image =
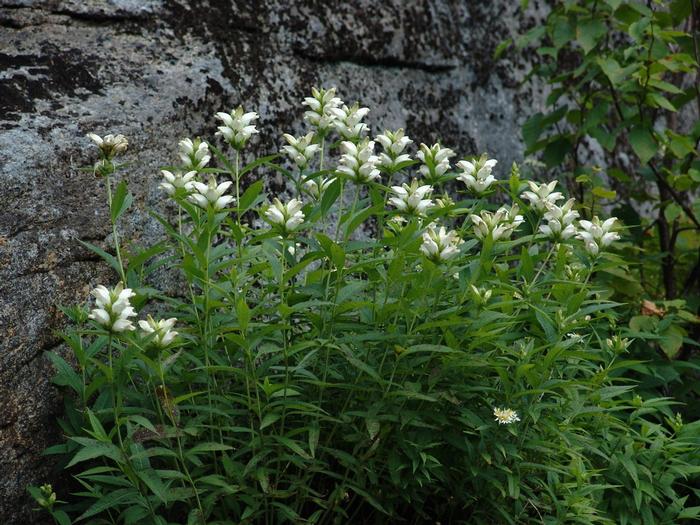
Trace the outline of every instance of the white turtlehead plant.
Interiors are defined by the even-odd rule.
[[[185,138],[178,143],[179,156],[183,164],[183,168],[188,171],[198,172],[205,168],[211,160],[211,157],[208,144],[197,138],[194,141],[189,138]]]
[[[121,282],[111,290],[103,285],[99,285],[90,292],[95,297],[96,307],[92,309],[88,317],[96,322],[110,331],[115,333],[134,330],[135,328],[129,318],[136,316],[136,312],[130,303],[130,299],[136,294],[129,288],[124,288]]]
[[[440,179],[451,167],[449,159],[456,154],[451,148],[442,147],[438,142],[431,147],[421,142],[416,157],[422,164],[419,169],[420,172],[427,182],[433,184],[439,181]]]
[[[320,148],[319,144],[314,143],[315,134],[311,132],[299,138],[287,133],[283,134],[283,138],[289,143],[282,147],[282,152],[286,154],[296,165],[301,170],[306,169],[314,156],[319,152]]]
[[[399,129],[394,132],[387,130],[382,134],[377,135],[375,139],[382,147],[383,151],[379,155],[378,167],[390,173],[399,169],[406,163],[411,161],[410,155],[404,152],[407,147],[414,142],[407,136],[406,136],[403,129]]]
[[[443,225],[438,228],[431,224],[422,235],[423,241],[420,248],[421,251],[427,258],[436,263],[446,262],[455,257],[459,254],[459,245],[464,242],[455,231],[447,231]]]
[[[179,334],[173,328],[178,319],[174,318],[155,320],[152,316],[148,315],[147,320],[140,320],[138,324],[145,336],[152,337],[154,343],[158,346],[163,348],[168,346],[175,338]]]
[[[531,190],[522,193],[520,198],[529,201],[531,207],[539,212],[545,212],[549,209],[549,205],[554,204],[558,201],[564,199],[562,192],[555,192],[554,190],[557,184],[557,180],[547,183],[537,184],[536,182],[530,181],[527,182]]]
[[[265,210],[264,215],[270,224],[280,229],[284,233],[290,233],[294,231],[303,223],[305,216],[302,211],[303,205],[302,201],[294,198],[287,203],[283,203],[276,197],[272,204]]]
[[[260,117],[256,112],[245,112],[243,108],[239,107],[229,113],[223,112],[217,112],[215,116],[221,121],[223,125],[219,126],[216,134],[224,137],[234,149],[241,150],[253,134],[257,134],[258,131],[252,123]]]
[[[379,159],[374,153],[375,142],[365,139],[356,144],[350,141],[343,141],[340,147],[342,154],[339,165],[336,170],[339,175],[344,176],[356,184],[365,184],[369,182],[375,181],[380,178],[380,172],[377,165]]]
[[[109,134],[102,137],[94,133],[88,133],[87,135],[98,147],[104,159],[111,159],[116,156],[123,154],[128,149],[128,140],[124,135],[120,134],[115,135]]]
[[[619,234],[612,230],[618,218],[612,217],[602,222],[597,216],[594,216],[591,221],[585,220],[580,220],[579,225],[580,229],[576,238],[583,240],[586,251],[593,256],[597,256],[601,250],[620,238]]]
[[[316,128],[317,135],[321,138],[325,137],[333,126],[336,118],[332,110],[342,105],[342,100],[336,96],[336,88],[327,89],[312,87],[312,96],[304,98],[303,104],[309,108],[304,114],[304,119],[307,123]]]
[[[320,176],[318,179],[310,178],[305,180],[302,185],[306,193],[311,196],[314,200],[318,200],[326,189],[335,181],[334,177],[325,178]]]
[[[203,209],[206,209],[211,206],[216,211],[224,209],[229,203],[235,200],[234,196],[224,195],[227,190],[231,185],[233,181],[228,181],[218,184],[214,175],[210,175],[207,183],[196,181],[191,183],[192,192],[188,198],[191,202]]]
[[[548,222],[539,226],[540,232],[551,238],[559,241],[568,239],[576,235],[577,231],[573,221],[579,216],[578,211],[574,210],[575,199],[571,198],[561,206],[555,204],[547,201],[547,211],[542,218]]]
[[[427,210],[435,206],[433,202],[429,197],[434,189],[429,185],[421,185],[415,178],[410,185],[404,183],[400,186],[392,186],[391,189],[393,196],[389,198],[388,203],[395,207],[402,212],[424,216]]]
[[[474,234],[478,239],[483,240],[491,236],[493,241],[506,240],[510,238],[512,234],[524,220],[519,213],[519,208],[516,203],[509,208],[504,206],[500,208],[494,213],[487,211],[481,211],[480,215],[472,214],[469,216],[474,226]]]
[[[497,160],[493,159],[487,159],[485,156],[473,161],[463,160],[456,163],[457,168],[462,171],[457,177],[458,180],[464,183],[468,190],[476,194],[481,194],[488,190],[496,180],[492,173],[493,168],[497,165]]]
[[[192,191],[195,177],[196,175],[196,171],[190,171],[184,174],[178,171],[174,173],[167,170],[160,170],[164,180],[158,186],[165,191],[170,196],[175,195],[178,190],[181,189],[188,193]]]
[[[361,120],[371,111],[366,107],[361,107],[357,102],[351,106],[344,105],[341,107],[330,108],[329,112],[335,119],[333,123],[336,130],[343,139],[356,142],[365,136],[369,131],[369,126]]]

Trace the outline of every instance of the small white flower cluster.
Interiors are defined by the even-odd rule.
[[[226,205],[235,200],[234,196],[224,195],[227,189],[232,185],[232,181],[228,181],[218,184],[216,178],[211,174],[207,183],[197,181],[191,182],[191,189],[194,191],[188,196],[188,200],[201,208],[206,210],[210,206],[217,211],[224,209]]]
[[[347,177],[356,184],[365,184],[376,180],[380,178],[380,172],[377,168],[378,158],[374,153],[375,142],[365,139],[357,144],[349,141],[343,141],[340,146],[342,154],[339,165],[337,169],[338,174]]]
[[[437,143],[430,147],[425,144],[421,143],[420,148],[416,156],[422,163],[419,170],[428,183],[435,184],[450,168],[450,164],[449,159],[455,155],[454,151],[449,148],[442,147]]]
[[[473,162],[465,160],[459,161],[456,165],[462,172],[456,179],[463,182],[469,190],[478,195],[483,194],[496,180],[492,173],[493,169],[498,161],[494,159],[489,159],[483,157]]]
[[[101,137],[94,133],[88,133],[87,135],[98,147],[103,157],[104,158],[110,160],[114,157],[123,154],[128,149],[128,141],[124,135],[120,134],[115,135],[109,134],[103,137]]]
[[[186,138],[178,142],[179,155],[182,162],[184,170],[198,172],[205,168],[211,159],[209,148],[207,143],[198,139],[193,140]]]
[[[464,241],[459,237],[455,231],[446,231],[446,228],[442,226],[437,230],[434,225],[429,225],[427,229],[422,236],[423,241],[420,250],[426,257],[434,262],[438,263],[447,261],[455,257],[459,254],[459,247]]]
[[[92,309],[88,317],[112,332],[122,332],[136,329],[128,318],[136,316],[136,312],[130,303],[130,298],[136,294],[129,288],[124,288],[121,282],[116,287],[111,290],[107,289],[104,285],[100,285],[91,291],[96,301],[96,308]]]
[[[604,248],[620,238],[618,233],[611,231],[617,220],[614,216],[602,222],[596,215],[591,221],[583,220],[579,221],[579,226],[584,230],[578,232],[577,238],[583,240],[586,251],[593,256],[597,256],[601,248]]]
[[[573,222],[579,215],[578,211],[574,210],[575,199],[569,199],[565,204],[560,207],[552,202],[547,202],[546,206],[548,211],[543,216],[547,223],[540,225],[539,229],[543,234],[556,240],[565,240],[570,238],[577,233],[576,228]]]
[[[137,315],[129,300],[136,295],[132,289],[123,287],[121,282],[111,290],[103,285],[99,285],[90,292],[95,298],[96,307],[92,309],[88,317],[111,332],[116,333],[136,330],[130,318]],[[167,347],[179,333],[172,329],[178,319],[174,318],[157,321],[149,315],[146,321],[141,319],[138,323],[146,336],[154,334],[154,342],[161,347]]]
[[[361,121],[369,112],[369,108],[365,107],[360,107],[357,102],[351,106],[344,105],[341,107],[333,107],[329,109],[330,114],[335,118],[334,123],[335,128],[342,138],[346,140],[356,142],[366,135],[369,131],[369,126]]]
[[[387,130],[382,134],[377,135],[375,139],[382,147],[384,151],[379,154],[379,160],[378,165],[385,170],[391,173],[400,168],[404,164],[411,161],[411,156],[404,152],[407,146],[414,142],[405,134],[403,129],[399,129],[394,132]]]
[[[257,134],[258,130],[251,123],[259,118],[257,112],[244,112],[243,107],[239,107],[229,113],[221,112],[216,112],[216,118],[222,121],[223,125],[218,127],[216,134],[224,137],[235,150],[241,150],[253,134]]]
[[[314,133],[311,132],[302,137],[298,138],[286,133],[282,136],[289,144],[282,147],[282,151],[297,165],[300,170],[304,170],[313,158],[320,150],[320,145],[314,143]]]
[[[529,201],[532,208],[540,212],[544,212],[550,209],[550,206],[556,205],[556,202],[564,198],[562,193],[553,191],[557,184],[556,180],[546,184],[544,183],[540,185],[532,181],[527,181],[531,191],[526,191],[521,194],[521,198]]]
[[[510,238],[512,234],[524,220],[519,211],[517,204],[513,204],[510,208],[504,206],[500,208],[494,213],[486,211],[481,211],[480,215],[472,214],[469,216],[474,226],[474,234],[478,239],[483,240],[490,236],[493,241],[506,240]]]
[[[331,177],[332,178],[328,178],[321,177],[317,180],[311,178],[304,180],[303,186],[306,192],[315,200],[319,200],[322,194],[336,179]]]
[[[500,424],[510,424],[521,421],[519,416],[518,416],[517,412],[509,408],[494,408],[493,413],[495,420]]]
[[[421,216],[425,216],[427,210],[435,206],[432,200],[428,198],[434,189],[429,185],[419,185],[418,181],[414,179],[410,186],[404,183],[400,186],[392,186],[391,191],[395,196],[391,197],[388,202],[402,212]]]
[[[304,118],[308,123],[316,128],[319,137],[325,137],[333,125],[336,118],[332,111],[337,108],[342,104],[342,100],[335,96],[337,91],[333,88],[327,90],[312,87],[312,97],[305,97],[303,105],[310,107],[304,114]]]
[[[264,214],[268,221],[273,225],[281,229],[282,233],[286,234],[295,231],[303,222],[305,216],[302,210],[303,204],[300,200],[292,198],[288,203],[283,203],[277,198],[275,198],[272,205],[268,207]]]
[[[170,196],[174,196],[178,190],[183,190],[187,193],[191,192],[193,188],[194,180],[193,180],[196,175],[196,171],[190,171],[186,173],[177,172],[173,173],[167,170],[161,170],[161,174],[163,175],[164,181],[159,184],[159,187],[165,191]]]

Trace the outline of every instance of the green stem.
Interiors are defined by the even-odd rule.
[[[111,179],[109,173],[106,176],[106,184],[108,203],[110,214],[110,220],[112,228],[113,240],[115,248],[115,251],[119,267],[119,271],[120,277],[125,287],[127,286],[126,276],[122,259],[119,240],[116,225],[116,221],[113,220],[112,207],[112,202],[113,200],[111,188]]]

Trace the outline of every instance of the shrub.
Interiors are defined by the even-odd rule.
[[[669,398],[641,399],[625,376],[627,341],[616,334],[616,306],[607,289],[593,284],[593,275],[622,261],[606,250],[617,238],[615,219],[577,221],[577,206],[550,185],[522,180],[514,164],[508,181],[495,180],[496,161],[485,156],[453,162],[450,148],[421,144],[414,158],[403,130],[385,132],[370,141],[365,108],[343,105],[332,90],[313,90],[305,117],[312,131],[301,138],[284,134],[283,161],[269,155],[241,167],[241,155],[255,132],[256,113],[219,113],[219,132],[233,156],[200,139],[179,142],[181,165],[164,170],[162,187],[174,208],[170,214],[155,215],[168,239],[144,251],[120,247],[118,223],[133,201],[124,179],[111,189],[118,172],[117,155],[127,145],[124,137],[94,137],[102,154],[94,169],[106,178],[115,242],[114,255],[92,246],[111,265],[123,283],[93,289],[95,304],[64,309],[74,324],[63,336],[74,355],[77,371],[55,353],[56,383],[69,390],[62,427],[67,440],[47,451],[60,456],[81,487],[62,504],[49,486],[33,492],[59,523],[356,523],[408,522],[479,523],[670,523],[699,514],[687,504],[686,479],[697,472],[698,424],[684,425],[672,412]],[[280,172],[290,181],[291,194],[265,201],[262,179],[240,187],[244,174]],[[179,272],[182,293],[167,295],[153,287],[152,273],[163,266]],[[512,203],[496,207],[486,198],[498,192]],[[221,167],[209,166],[213,154]]]

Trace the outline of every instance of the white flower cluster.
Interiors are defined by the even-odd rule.
[[[391,190],[394,196],[390,198],[388,202],[400,211],[421,216],[425,216],[427,210],[435,206],[432,200],[428,198],[434,189],[429,185],[419,185],[418,181],[414,179],[410,186],[404,183],[400,186],[392,186]]]
[[[310,132],[304,136],[297,138],[287,133],[283,134],[283,138],[288,142],[288,145],[283,146],[282,150],[297,166],[301,170],[305,169],[313,158],[320,150],[320,145],[314,143],[314,133]]]
[[[111,290],[107,289],[104,285],[99,285],[90,292],[95,298],[96,304],[96,308],[92,309],[88,317],[112,332],[120,332],[136,329],[129,318],[137,315],[130,303],[130,298],[136,294],[129,288],[124,288],[121,282],[116,287]]]
[[[179,189],[183,190],[187,193],[191,192],[193,188],[194,180],[193,180],[196,175],[196,171],[190,171],[186,173],[177,172],[173,173],[167,170],[161,170],[161,174],[163,175],[164,181],[159,184],[159,187],[165,191],[170,196],[174,196]]]
[[[464,183],[469,190],[478,195],[484,193],[496,180],[492,174],[492,170],[498,162],[494,159],[488,159],[484,157],[473,162],[465,160],[459,161],[456,165],[462,172],[456,179]]]
[[[259,118],[257,112],[244,112],[243,107],[239,107],[229,113],[221,112],[216,112],[216,118],[222,121],[223,125],[218,127],[216,134],[224,137],[234,149],[241,150],[253,134],[257,134],[258,130],[251,123]]]
[[[527,181],[531,191],[526,191],[521,194],[521,198],[529,201],[532,208],[540,212],[548,211],[551,205],[556,205],[556,202],[564,198],[562,193],[553,191],[557,184],[556,180],[546,184],[542,184],[538,185],[535,181]]]
[[[327,178],[321,177],[317,180],[311,178],[304,180],[303,186],[305,190],[312,198],[316,200],[320,199],[322,194],[335,180],[335,178]]]
[[[539,226],[539,230],[547,236],[559,241],[569,239],[577,233],[576,226],[572,223],[579,215],[578,211],[574,210],[575,199],[569,199],[564,205],[560,206],[548,201],[546,205],[548,211],[543,216],[547,223]]]
[[[178,142],[179,155],[183,165],[183,169],[196,172],[201,170],[206,167],[211,159],[209,148],[207,143],[198,139],[193,140],[186,138]]]
[[[423,241],[420,250],[427,258],[437,263],[444,262],[456,257],[459,253],[459,246],[463,241],[455,231],[446,231],[446,228],[442,226],[437,230],[434,225],[429,225],[427,229],[422,235]]]
[[[450,168],[450,164],[449,159],[455,155],[454,151],[449,148],[442,147],[437,143],[430,147],[425,144],[421,143],[420,149],[415,156],[422,162],[419,170],[428,183],[435,184]]]
[[[344,105],[341,107],[333,107],[329,109],[329,112],[335,119],[333,123],[337,131],[343,139],[355,142],[359,140],[369,132],[369,128],[367,124],[363,123],[362,120],[369,112],[369,108],[365,107],[360,107],[357,102],[351,106]]]
[[[578,232],[577,238],[583,240],[586,251],[593,256],[597,256],[601,248],[607,247],[613,242],[620,238],[618,233],[611,231],[617,220],[614,216],[602,222],[596,215],[591,221],[583,220],[579,221],[579,225],[583,230]]]
[[[325,137],[333,125],[336,118],[332,111],[343,103],[340,98],[336,97],[336,91],[334,87],[328,90],[312,87],[312,97],[305,97],[303,105],[310,107],[304,114],[304,118],[308,123],[316,128],[319,137]]]
[[[94,133],[88,133],[87,135],[98,147],[101,153],[105,159],[111,159],[116,156],[123,154],[128,149],[128,141],[124,135],[120,134],[115,135],[109,134],[103,137],[101,137]]]
[[[275,198],[272,205],[268,207],[264,215],[271,224],[280,228],[283,233],[290,233],[297,229],[303,222],[305,216],[302,210],[303,204],[300,200],[292,198],[288,203],[283,203],[277,198]]]
[[[146,336],[152,336],[155,344],[160,347],[166,347],[173,341],[178,334],[178,332],[172,330],[177,320],[176,318],[172,318],[156,321],[153,317],[149,315],[146,320],[140,320],[138,323],[140,327]]]
[[[490,236],[493,241],[506,240],[510,238],[512,234],[524,220],[521,214],[519,216],[519,208],[516,203],[509,208],[504,206],[500,208],[494,213],[486,211],[481,211],[480,215],[473,214],[469,216],[474,226],[474,234],[478,239],[483,240]]]
[[[343,141],[340,147],[342,154],[337,171],[340,175],[348,177],[352,181],[357,184],[365,184],[376,180],[380,178],[380,172],[377,168],[378,158],[374,153],[374,142],[365,139],[357,144],[349,141]]]
[[[411,156],[404,152],[407,146],[414,142],[407,136],[406,136],[403,129],[399,129],[393,132],[386,130],[383,134],[379,134],[375,139],[382,147],[384,151],[379,154],[379,160],[378,165],[390,173],[400,168],[405,163],[410,162]]]
[[[494,408],[493,413],[496,421],[500,424],[510,424],[521,421],[519,416],[518,416],[517,412],[509,408]]]
[[[232,181],[228,181],[218,184],[216,178],[211,174],[207,184],[197,181],[191,182],[191,188],[193,191],[188,198],[191,202],[203,209],[207,209],[210,206],[217,211],[224,209],[226,205],[235,200],[234,196],[224,195],[227,189],[232,185]]]

